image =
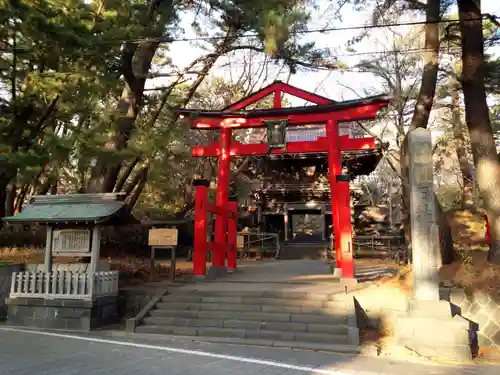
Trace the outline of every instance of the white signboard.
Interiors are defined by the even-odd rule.
[[[91,233],[90,229],[64,229],[62,230],[53,230],[52,235],[52,253],[60,255],[67,254],[74,256],[81,254],[87,254],[91,252],[90,243]]]

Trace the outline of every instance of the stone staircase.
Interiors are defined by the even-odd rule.
[[[135,328],[135,332],[188,336],[196,336],[203,341],[306,349],[360,354],[359,333],[356,322],[353,297],[348,298],[345,294],[316,294],[300,292],[273,291],[184,291],[180,289],[165,296],[155,305]]]

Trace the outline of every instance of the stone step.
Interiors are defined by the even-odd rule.
[[[277,299],[298,300],[303,301],[303,300],[326,301],[345,300],[344,292],[344,288],[339,288],[338,293],[312,293],[306,292],[284,291],[261,290],[235,291],[207,290],[190,290],[188,294],[182,294],[177,291],[167,295],[168,298],[175,298],[179,301],[192,302],[200,302],[201,298],[214,297],[219,297],[242,298],[246,299],[251,298]]]
[[[355,307],[352,305],[350,310],[343,305],[335,303],[326,303],[325,307],[307,306],[273,305],[251,304],[211,303],[206,303],[172,302],[165,298],[164,302],[160,302],[155,306],[159,309],[178,310],[189,310],[198,311],[202,310],[207,311],[230,311],[253,312],[278,313],[313,313],[323,315],[347,315]]]
[[[264,330],[235,328],[201,327],[173,326],[148,324],[147,323],[136,328],[136,332],[143,333],[156,333],[174,335],[197,336],[222,337],[246,339],[260,339],[284,341],[290,341],[309,342],[327,344],[336,344],[349,345],[348,335],[323,334],[319,333],[284,331]]]
[[[254,312],[241,311],[197,310],[169,309],[167,304],[158,303],[156,309],[150,311],[150,316],[161,317],[188,318],[191,319],[212,319],[235,320],[245,320],[267,322],[283,322],[306,323],[316,324],[339,325],[348,325],[348,320],[347,316],[339,315],[325,315],[297,313],[276,313]]]
[[[206,327],[260,330],[285,331],[296,332],[303,332],[329,334],[338,335],[348,335],[348,325],[331,325],[308,323],[289,322],[261,321],[256,320],[222,319],[184,318],[172,317],[164,317],[153,314],[151,316],[144,318],[144,324],[148,325],[165,326],[194,327]]]
[[[312,342],[286,341],[263,339],[245,339],[234,337],[219,337],[201,336],[175,335],[176,339],[181,338],[187,340],[206,342],[231,344],[234,345],[247,345],[268,347],[283,348],[299,349],[337,353],[354,354],[361,354],[361,348],[359,345],[331,344],[325,344]],[[171,337],[167,334],[158,332],[162,329],[155,326],[144,325],[137,327],[136,333],[137,332],[158,334],[160,336]]]
[[[194,303],[213,303],[236,304],[267,305],[300,306],[323,307],[327,305],[333,306],[336,305],[349,305],[353,304],[353,298],[343,298],[339,296],[336,298],[320,295],[315,297],[318,299],[308,298],[288,298],[266,297],[249,297],[245,296],[241,297],[213,296],[201,296],[177,295],[173,294],[162,297],[162,302]],[[320,299],[322,297],[325,299]]]

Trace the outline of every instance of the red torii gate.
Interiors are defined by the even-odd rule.
[[[224,267],[226,254],[233,253],[233,238],[228,245],[228,233],[230,157],[237,156],[328,152],[328,162],[337,267],[342,268],[342,276],[346,278],[354,278],[354,273],[349,185],[350,177],[342,174],[341,151],[368,150],[376,148],[374,137],[351,138],[347,135],[339,136],[338,127],[339,122],[374,119],[378,111],[389,104],[390,98],[384,95],[349,101],[337,102],[327,98],[278,81],[235,103],[221,111],[204,111],[193,109],[179,109],[175,111],[191,120],[191,129],[206,130],[219,129],[219,139],[208,146],[194,146],[191,153],[195,157],[219,157],[219,163],[216,201],[214,210],[218,216],[215,225],[215,242],[212,248],[212,267]],[[268,127],[268,143],[270,135],[270,123],[284,121],[287,125],[326,124],[326,136],[313,141],[285,142],[273,148],[269,144],[244,144],[232,140],[232,129]],[[199,232],[195,230],[193,271],[195,275],[204,275],[207,246],[206,235],[201,238]],[[317,104],[312,106],[281,108],[283,93]],[[248,106],[270,95],[274,95],[274,109],[243,110]],[[202,224],[197,221],[207,215],[197,211],[195,225]],[[195,205],[195,209],[207,211],[205,205]],[[229,261],[231,268],[235,267],[231,254]],[[232,227],[229,236],[234,237]]]

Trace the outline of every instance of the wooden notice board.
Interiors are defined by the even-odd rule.
[[[150,229],[148,242],[149,246],[176,246],[178,241],[178,229],[162,228],[157,229]]]

